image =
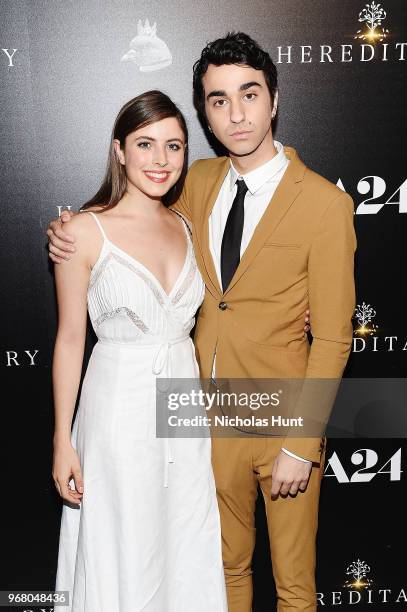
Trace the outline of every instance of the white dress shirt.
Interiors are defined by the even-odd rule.
[[[289,161],[285,154],[283,146],[280,142],[274,141],[277,153],[272,159],[255,169],[243,175],[239,174],[230,160],[230,168],[224,180],[209,218],[209,245],[220,287],[222,287],[221,270],[221,249],[222,239],[228,215],[237,191],[236,182],[238,178],[243,178],[248,188],[244,202],[244,223],[241,243],[240,258],[246,249],[261,218],[270,203],[276,189],[288,166]],[[283,448],[282,450],[291,456],[304,462],[312,463]],[[213,361],[212,377],[215,378],[215,368],[216,354]]]

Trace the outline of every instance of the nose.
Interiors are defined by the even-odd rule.
[[[230,105],[230,121],[233,123],[239,124],[245,120],[245,116],[244,111],[239,99],[239,101],[232,101]]]
[[[153,162],[154,163],[161,167],[165,167],[166,166],[168,162],[167,157],[167,152],[165,147],[157,146],[155,148]]]

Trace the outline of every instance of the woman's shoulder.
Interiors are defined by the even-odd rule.
[[[92,206],[86,209],[80,210],[67,221],[63,223],[63,229],[69,233],[73,234],[76,238],[80,238],[84,236],[89,237],[89,232],[95,227],[95,234],[97,230],[95,221],[89,213],[90,212],[96,213],[103,210],[103,207]]]

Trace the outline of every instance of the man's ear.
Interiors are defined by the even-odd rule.
[[[272,110],[272,119],[274,119],[276,115],[278,106],[278,90],[276,90],[274,96],[274,98]]]
[[[120,142],[118,139],[114,139],[113,141],[113,145],[115,150],[115,152],[119,160],[120,164],[125,165],[125,159],[123,150],[121,149]]]

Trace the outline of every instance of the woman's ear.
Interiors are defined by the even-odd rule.
[[[124,151],[121,149],[120,142],[118,139],[114,139],[113,142],[114,149],[117,156],[119,160],[120,164],[125,165],[125,160]]]

